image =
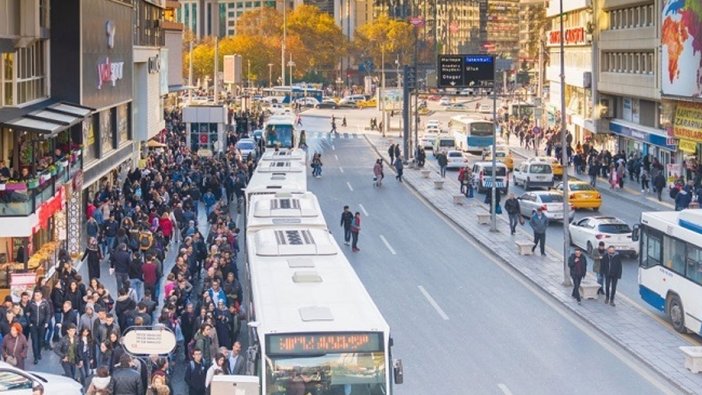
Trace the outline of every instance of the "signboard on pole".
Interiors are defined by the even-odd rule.
[[[122,343],[127,352],[133,355],[165,355],[170,353],[176,348],[176,337],[173,332],[164,327],[145,326],[143,327],[135,327],[127,331],[122,338]]]
[[[224,68],[222,81],[226,84],[241,84],[242,80],[242,55],[224,55],[223,60]]]
[[[491,88],[494,86],[495,74],[495,57],[491,55],[474,54],[476,55],[464,54],[466,55],[440,55],[438,61],[438,87],[443,88],[461,88],[465,87],[478,88]]]

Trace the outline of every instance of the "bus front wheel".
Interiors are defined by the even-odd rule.
[[[674,329],[678,332],[682,333],[686,333],[686,330],[684,320],[684,309],[682,303],[677,295],[673,294],[668,299],[666,312],[669,319]]]

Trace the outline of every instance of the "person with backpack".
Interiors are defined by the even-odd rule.
[[[191,395],[201,395],[206,393],[206,385],[207,369],[203,360],[203,351],[198,348],[194,348],[192,355],[192,360],[188,362],[184,376],[186,384],[188,388],[188,393]]]

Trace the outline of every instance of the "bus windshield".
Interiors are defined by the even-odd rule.
[[[471,135],[478,136],[492,136],[493,132],[493,124],[489,122],[476,122],[471,124],[470,131]]]
[[[277,146],[281,148],[294,148],[293,133],[293,125],[288,124],[276,125],[270,125],[266,125],[265,134],[266,147],[273,147]]]

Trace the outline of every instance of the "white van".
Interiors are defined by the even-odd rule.
[[[536,158],[524,161],[517,168],[516,166],[513,172],[513,180],[515,185],[524,185],[525,190],[529,190],[533,187],[545,187],[548,189],[553,187],[554,183],[553,171],[551,163]]]
[[[440,152],[445,152],[455,149],[456,145],[456,141],[455,137],[447,135],[440,135],[442,134],[436,136],[434,141],[433,148],[433,152],[435,157]]]
[[[478,193],[485,193],[488,188],[492,188],[492,161],[480,161],[473,164],[472,171],[476,184]],[[508,168],[502,163],[497,161],[496,174],[496,188],[498,188],[503,195],[507,193],[509,185],[508,182]]]
[[[358,95],[350,95],[343,98],[339,101],[338,106],[341,107],[349,107],[356,108],[358,102],[366,100],[366,96],[364,95],[356,94]]]

